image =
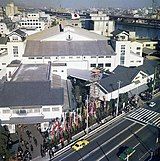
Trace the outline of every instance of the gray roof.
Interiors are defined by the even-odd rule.
[[[21,65],[19,69],[16,73],[17,74],[13,77],[12,81],[20,82],[23,81],[44,81],[49,80],[50,73],[50,69],[49,65],[45,64],[24,64],[22,65]]]
[[[116,82],[121,81],[121,87],[123,87],[130,84],[131,82],[139,72],[140,71],[135,68],[130,68],[122,66],[120,66],[120,65],[116,67],[112,74],[103,79],[100,80],[100,84],[107,92],[111,92],[118,89],[118,83]]]
[[[114,30],[114,31],[110,33],[113,34],[115,36],[123,32],[126,32],[129,36],[129,32],[125,30],[117,29],[118,30]]]
[[[0,37],[0,44],[7,44],[8,38],[9,37]]]
[[[37,41],[27,41],[27,42],[24,55],[23,55],[24,57],[31,56],[80,56],[84,55],[88,56],[97,55],[115,55],[114,51],[113,50],[109,44],[108,46],[108,42],[103,40],[99,41],[59,41],[41,41],[43,42]]]
[[[50,88],[51,84],[50,85],[50,81],[37,81],[33,82],[5,82],[0,92],[0,107],[17,106],[24,106],[43,105],[63,105],[64,99],[63,88]]]
[[[24,37],[26,36],[26,33],[23,31],[19,29],[17,29],[13,31],[8,35],[15,33],[19,35],[19,36],[23,38]]]
[[[144,47],[142,52],[147,55],[149,55],[153,54],[157,52],[157,50],[155,50],[148,48]]]
[[[141,71],[142,71],[147,74],[150,75],[154,74],[155,68],[159,63],[157,62],[159,61],[153,61],[145,60],[143,64],[144,65],[142,65],[138,67],[129,68],[129,67],[120,66],[120,65],[116,67],[112,74],[100,80],[99,84],[107,91],[105,91],[102,89],[104,92],[111,92],[118,89],[118,81],[121,81],[121,87],[123,87],[130,84],[137,74]]]
[[[50,37],[53,36],[57,35],[61,33],[60,30],[60,26],[58,25],[53,27],[52,27],[48,29],[43,30],[43,31],[33,34],[29,36],[28,36],[27,40],[41,41],[42,40]],[[71,34],[72,32],[79,35],[86,37],[90,39],[97,40],[107,40],[107,36],[106,38],[105,36],[94,33],[82,28],[77,27],[69,25],[60,25],[63,27],[61,28],[65,30],[66,27],[70,27],[71,28],[71,32],[70,30]]]

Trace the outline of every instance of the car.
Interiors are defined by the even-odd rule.
[[[119,156],[118,156],[120,160],[124,161],[127,160],[128,157],[132,155],[135,151],[135,149],[131,147],[127,147],[122,153],[121,152]]]
[[[154,102],[150,102],[149,105],[149,107],[153,107],[157,104]]]
[[[72,147],[73,150],[77,151],[81,149],[85,146],[89,144],[89,141],[88,141],[84,139],[82,140],[78,140]]]

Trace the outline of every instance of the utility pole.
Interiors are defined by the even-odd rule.
[[[117,103],[116,112],[116,116],[118,116],[119,108],[119,91],[121,83],[121,81],[116,82],[118,83],[118,94]]]
[[[155,67],[154,78],[153,82],[153,86],[152,95],[154,95],[155,86],[156,82],[156,79],[157,67]]]
[[[87,112],[86,116],[87,114],[86,119],[86,132],[88,136],[88,129],[89,125],[88,112],[89,100],[88,94],[87,96]]]

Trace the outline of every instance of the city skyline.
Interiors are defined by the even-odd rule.
[[[87,0],[89,1],[81,0],[45,0],[46,1],[32,0],[29,1],[25,0],[11,0],[14,2],[18,5],[24,6],[29,7],[27,6],[34,7],[38,7],[40,8],[49,7],[51,8],[58,7],[75,8],[95,8],[93,7],[102,8],[108,7],[119,8],[136,8],[147,7],[151,7],[152,5],[152,0],[134,0],[130,0],[128,4],[128,0],[98,0],[100,1],[94,0]],[[0,3],[0,5],[5,5],[10,1],[3,0]],[[160,5],[160,1],[157,0],[156,3],[157,6]]]

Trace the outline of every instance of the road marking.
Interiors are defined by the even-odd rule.
[[[126,128],[122,130],[122,131],[115,135],[111,138],[102,144],[100,145],[103,146],[108,143],[115,138],[121,134],[125,131],[129,129],[131,127],[135,125],[137,123],[134,123],[132,124]],[[83,159],[83,160],[90,156],[90,155],[99,149],[99,147],[97,147],[93,150],[91,151],[86,155],[82,157],[84,158],[81,159],[78,160],[81,161]]]
[[[125,118],[126,120],[130,120],[131,121],[142,125],[145,126],[146,124],[136,120],[126,117]]]
[[[147,154],[150,152],[148,151],[143,155],[142,156],[142,157],[138,159],[140,160]]]
[[[105,133],[111,130],[117,126],[125,121],[126,120],[122,120],[116,124],[106,131],[104,131],[104,132],[93,139],[91,140],[94,140],[101,136]],[[74,153],[76,152],[74,151],[72,151],[72,152],[64,157],[59,161],[61,161],[66,158],[73,154]],[[133,125],[133,124],[132,123],[132,125]],[[87,153],[87,155],[88,155],[88,154]]]
[[[107,155],[113,151],[117,148],[122,144],[128,140],[132,137],[135,136],[133,135],[135,134],[139,132],[140,131],[147,126],[144,126],[142,127],[138,130],[135,132],[134,132],[134,134],[133,134],[132,134],[124,140],[119,143],[119,144],[109,151],[110,152],[105,153],[105,155]],[[98,161],[102,160],[105,156],[102,156],[102,157],[98,159]],[[103,146],[103,145],[102,144],[102,146]]]

